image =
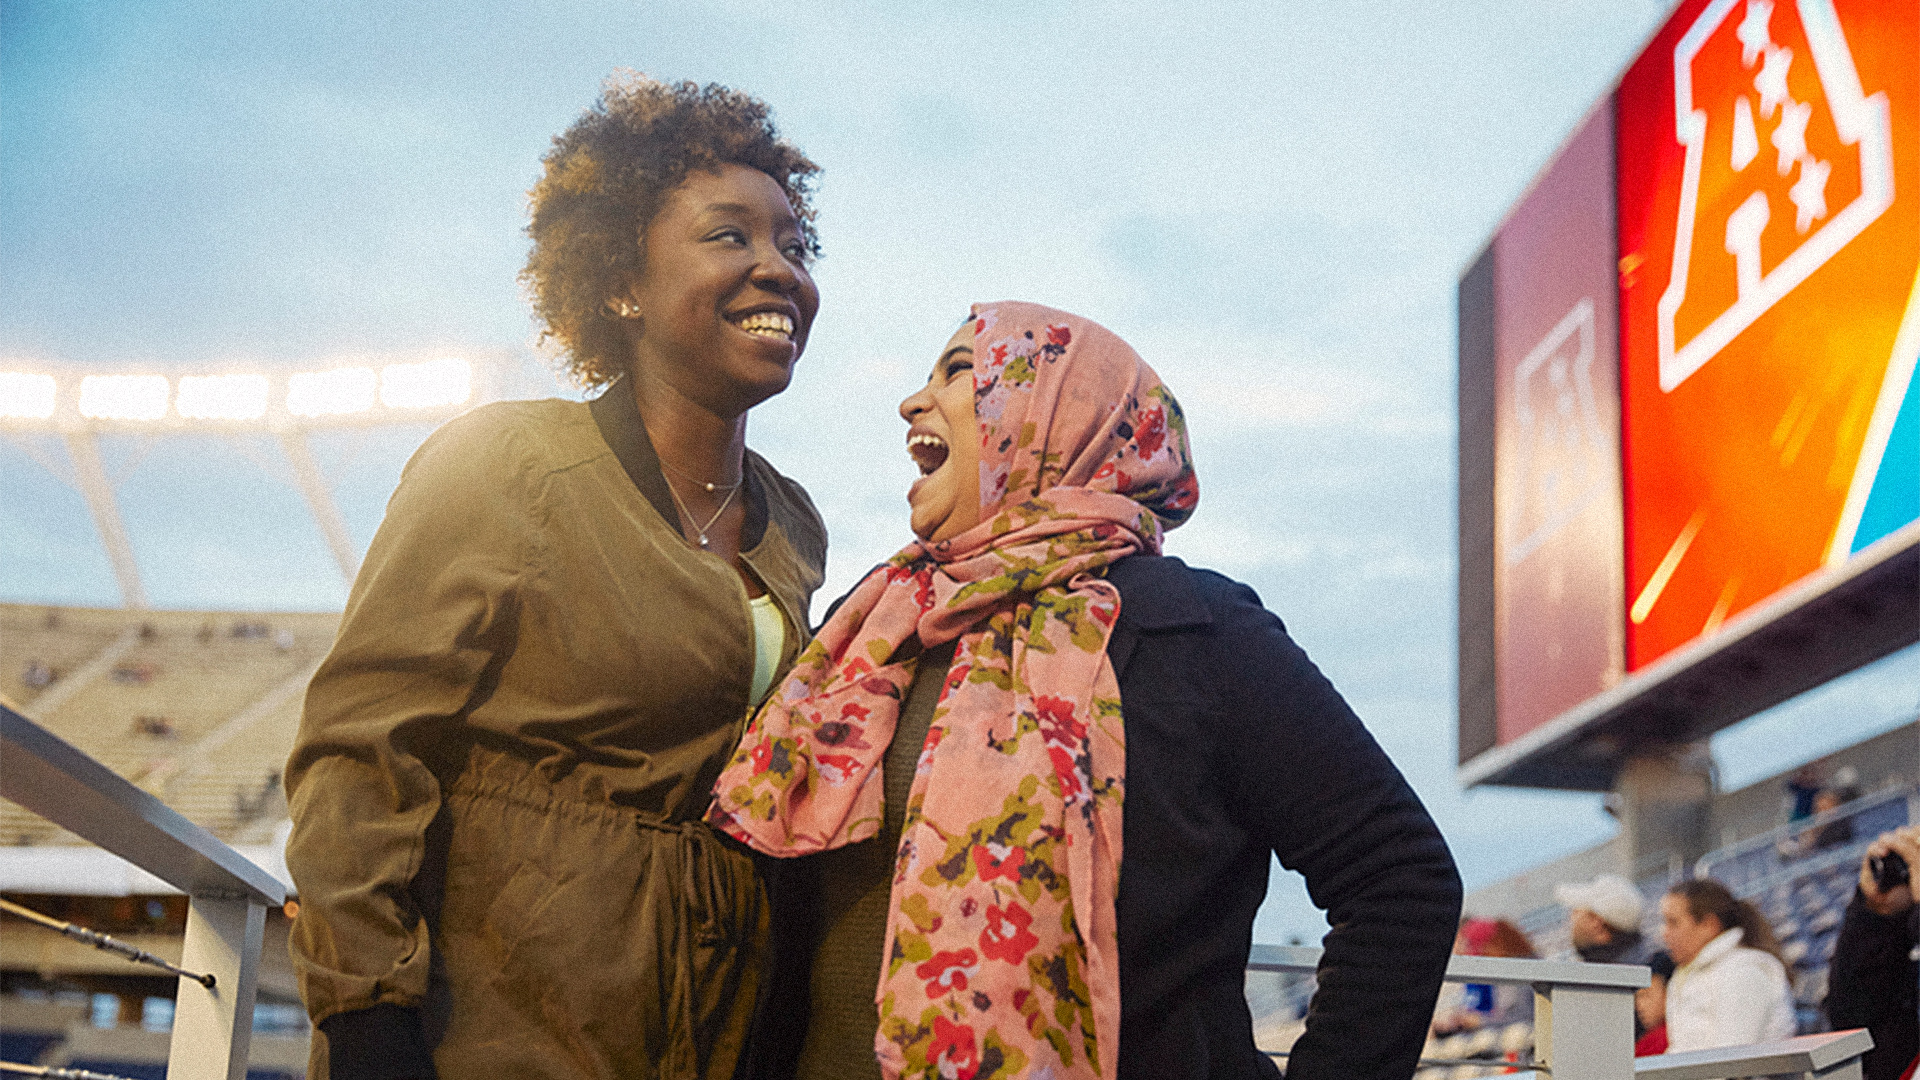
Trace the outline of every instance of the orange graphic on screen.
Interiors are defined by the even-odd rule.
[[[1621,83],[1617,116],[1623,356],[1622,365],[1628,668],[1635,671],[1823,567],[1834,548],[1873,417],[1888,380],[1898,334],[1914,294],[1920,239],[1920,4],[1837,0],[1693,0],[1683,5]]]

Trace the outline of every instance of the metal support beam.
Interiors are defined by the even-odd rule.
[[[77,431],[65,433],[65,444],[74,465],[78,489],[87,502],[105,550],[119,583],[124,608],[143,611],[149,607],[129,538],[118,510],[113,486],[102,464],[94,437],[90,432]]]
[[[248,895],[263,905],[280,906],[286,900],[286,886],[204,829],[0,701],[0,795],[153,874],[191,897]]]
[[[169,1055],[168,1080],[246,1080],[259,961],[264,936],[265,906],[256,900],[245,896],[227,898],[195,896],[190,901],[183,950],[183,967],[213,975],[216,983],[211,989],[183,976],[179,981]]]
[[[278,431],[281,444],[292,467],[296,483],[325,539],[346,584],[350,589],[357,574],[359,561],[344,521],[338,510],[324,476],[314,460],[304,429],[288,428]]]

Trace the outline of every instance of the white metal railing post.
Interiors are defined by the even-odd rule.
[[[1633,998],[1635,990],[1650,984],[1650,970],[1644,966],[1457,956],[1449,962],[1446,979],[1458,982],[1530,984],[1535,992],[1534,1039],[1536,1060],[1548,1068],[1554,1080],[1630,1080],[1633,1076]]]
[[[0,795],[154,874],[190,897],[181,968],[214,977],[212,987],[185,976],[179,980],[168,1080],[245,1080],[266,907],[283,905],[288,891],[280,881],[180,814],[0,701]]]
[[[1534,1057],[1555,1080],[1632,1080],[1636,1076],[1633,1052],[1633,991],[1650,985],[1651,973],[1646,966],[1465,956],[1452,956],[1444,977],[1447,982],[1529,985],[1535,993]],[[1247,964],[1249,970],[1311,973],[1317,969],[1323,950],[1311,947],[1254,945]]]
[[[251,897],[191,896],[181,966],[216,977],[212,988],[185,977],[179,979],[167,1071],[167,1080],[244,1080],[247,1070],[259,961],[263,940],[266,906]]]
[[[1534,1024],[1535,1060],[1548,1068],[1554,1080],[1630,1080],[1634,1075],[1634,989],[1616,986],[1576,986],[1561,984],[1536,984]]]

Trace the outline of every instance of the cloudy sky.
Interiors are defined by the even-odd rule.
[[[1667,13],[1651,0],[1143,4],[751,4],[734,0],[264,4],[206,0],[7,0],[0,21],[0,369],[58,363],[95,370],[308,366],[466,350],[521,356],[524,393],[551,393],[515,277],[525,255],[525,197],[544,149],[616,67],[746,88],[771,102],[783,131],[820,162],[821,316],[792,390],[754,415],[749,442],[813,491],[833,533],[828,600],[905,539],[904,489],[913,475],[893,405],[919,381],[956,318],[972,300],[1029,299],[1081,312],[1117,330],[1158,368],[1190,413],[1204,498],[1169,550],[1252,583],[1344,691],[1435,810],[1472,886],[1603,839],[1613,830],[1596,797],[1459,789],[1453,778],[1453,284],[1499,218]],[[170,607],[337,609],[345,590],[270,443],[110,439],[105,448],[153,602]],[[80,498],[60,483],[57,443],[0,440],[0,600],[112,605],[119,599]],[[317,450],[362,548],[419,430],[320,438]],[[1780,731],[1805,729],[1805,705],[1723,739],[1723,765],[1752,780],[1782,766]],[[1298,886],[1281,880],[1260,922],[1262,940],[1315,933],[1321,924]],[[1872,704],[1844,710],[1861,735],[1914,705],[1884,677],[1850,693]]]

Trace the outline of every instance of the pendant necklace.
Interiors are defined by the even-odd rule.
[[[705,491],[712,493],[720,489],[723,485],[698,480],[656,455],[658,462],[666,469],[678,475],[684,480],[703,487]],[[732,485],[728,486],[730,491],[739,487],[744,480],[744,471],[741,480],[736,480]]]
[[[719,507],[703,526],[696,526],[698,548],[705,550],[709,545],[708,532],[730,505],[743,484],[744,477],[727,488],[727,495],[721,502]],[[663,475],[663,479],[667,480],[670,493],[676,506],[685,517],[689,523],[693,523],[696,519],[678,494],[670,478]],[[718,486],[711,483],[704,483],[704,489],[711,493],[717,490]]]

